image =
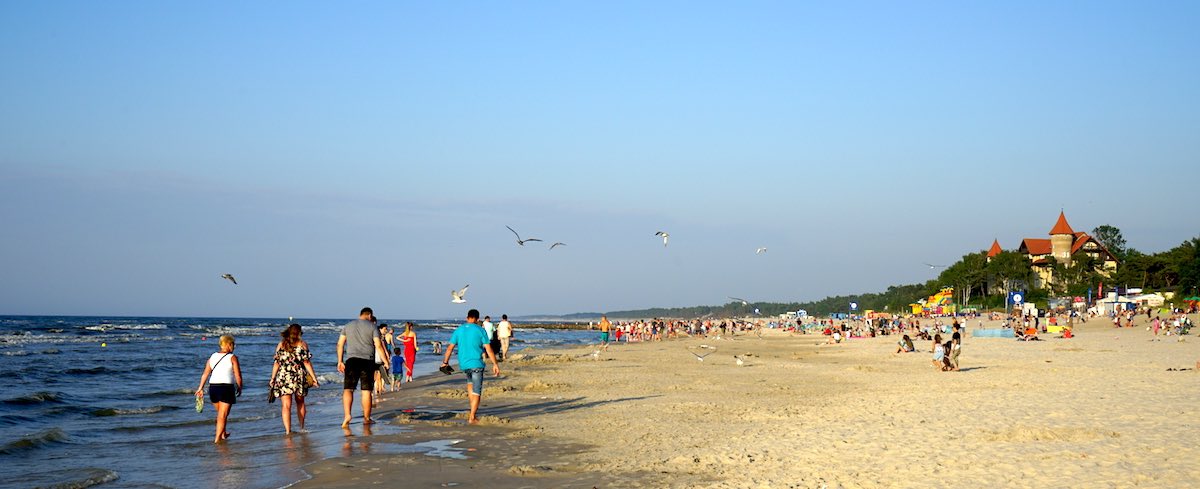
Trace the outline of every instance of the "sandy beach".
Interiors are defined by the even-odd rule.
[[[1200,486],[1198,408],[1200,340],[1193,336],[1153,338],[1142,316],[1133,328],[1114,329],[1105,319],[1078,325],[1076,338],[1028,342],[996,338],[965,338],[961,372],[944,372],[930,367],[929,341],[917,341],[918,353],[894,355],[896,336],[852,340],[838,345],[824,345],[825,336],[769,332],[720,340],[697,338],[617,345],[594,359],[591,348],[522,352],[503,364],[503,377],[487,379],[480,426],[464,425],[464,381],[461,375],[428,377],[410,385],[381,404],[379,422],[405,425],[412,431],[380,437],[368,436],[356,421],[340,456],[305,467],[314,478],[299,487],[815,487],[1190,487]],[[447,450],[410,450],[416,444],[461,439]],[[687,350],[704,344],[717,349],[701,363]]]

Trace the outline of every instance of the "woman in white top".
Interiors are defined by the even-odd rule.
[[[242,387],[242,377],[237,357],[233,353],[235,346],[234,338],[229,335],[222,335],[219,340],[220,351],[213,353],[207,361],[196,393],[196,397],[202,397],[205,383],[209,382],[209,396],[217,411],[216,435],[213,443],[219,443],[229,437],[229,433],[226,429],[228,419],[232,405],[236,403],[236,398],[240,395]]]

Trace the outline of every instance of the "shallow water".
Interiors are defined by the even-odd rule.
[[[280,488],[303,478],[302,465],[325,458],[363,453],[421,452],[434,456],[455,456],[451,445],[409,446],[372,442],[372,437],[400,432],[404,427],[379,423],[365,433],[356,422],[348,432],[341,430],[340,377],[336,370],[336,339],[343,320],[315,319],[301,321],[323,386],[308,395],[308,432],[283,436],[278,403],[265,402],[273,349],[286,322],[267,319],[215,318],[0,317],[0,369],[8,378],[0,392],[0,484],[24,487],[62,483],[102,483],[104,487],[145,487],[206,488],[215,487]],[[212,445],[214,408],[207,402],[203,413],[195,413],[193,393],[207,359],[221,334],[234,334],[246,388],[231,413],[229,442]],[[417,332],[421,345],[416,368],[417,375],[434,372],[440,360],[426,341],[447,341],[454,325],[421,321]],[[513,349],[531,345],[549,345],[595,341],[588,332],[528,329],[520,330]]]

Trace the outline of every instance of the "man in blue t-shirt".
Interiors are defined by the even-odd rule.
[[[484,353],[491,362],[493,374],[498,377],[501,373],[486,333],[482,327],[478,325],[479,312],[472,308],[468,313],[467,322],[460,325],[454,332],[449,341],[449,345],[445,352],[443,366],[449,365],[450,357],[455,348],[459,349],[458,357],[459,368],[466,374],[468,381],[469,414],[468,423],[477,425],[478,421],[476,414],[481,400],[484,364],[481,358]]]

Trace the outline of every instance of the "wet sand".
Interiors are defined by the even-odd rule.
[[[1077,326],[1078,337],[1025,343],[1005,338],[966,338],[959,372],[943,372],[930,366],[929,341],[917,341],[918,353],[894,355],[896,335],[824,346],[825,337],[774,332],[719,340],[698,338],[616,346],[594,359],[591,348],[521,353],[502,365],[503,377],[486,379],[481,426],[465,426],[465,381],[461,375],[424,378],[384,403],[379,412],[379,422],[406,424],[414,431],[386,437],[364,437],[357,423],[342,456],[306,467],[315,478],[300,487],[801,487],[1194,487],[1200,485],[1198,409],[1200,338],[1169,336],[1153,342],[1142,317],[1135,328],[1114,329],[1103,319]],[[420,453],[396,453],[394,448],[432,440],[457,440],[462,460]],[[702,344],[717,348],[700,363],[687,349],[703,353]]]

